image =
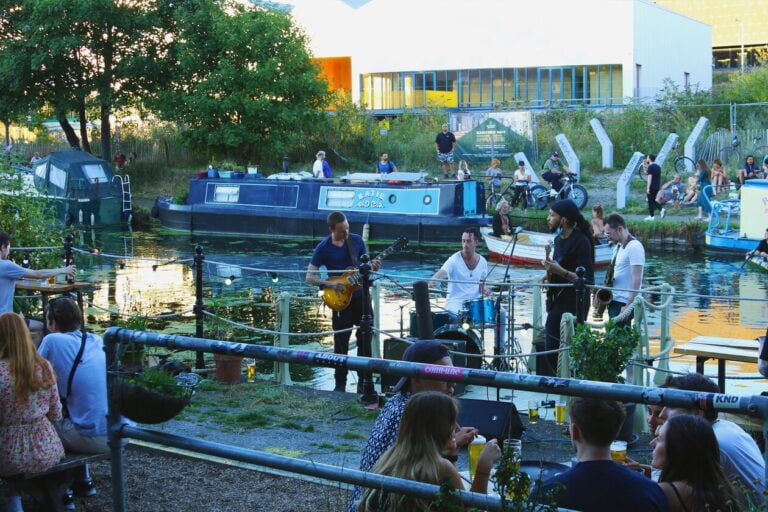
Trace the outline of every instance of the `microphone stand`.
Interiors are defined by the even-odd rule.
[[[494,356],[501,355],[502,351],[501,342],[501,309],[502,291],[500,291],[494,305],[495,322],[494,335]],[[509,274],[512,258],[519,234],[521,230],[518,226],[514,231],[509,255],[503,278],[504,283],[509,282]],[[497,371],[508,371],[510,368],[508,362],[495,358],[494,361],[494,366]],[[508,336],[507,343],[509,343],[509,334],[508,326],[503,326],[507,331]],[[512,317],[512,323],[514,326],[514,317]],[[506,353],[506,347],[504,347],[504,353]]]
[[[370,260],[369,255],[365,254],[360,257],[361,264],[359,268],[362,279],[362,300],[363,312],[358,333],[358,356],[371,357],[372,326],[373,318],[370,299],[370,287],[371,283],[370,274],[372,268],[370,264]],[[363,393],[361,399],[363,406],[377,408],[379,404],[379,396],[375,390],[372,375],[369,371],[359,373],[360,380],[362,381]]]

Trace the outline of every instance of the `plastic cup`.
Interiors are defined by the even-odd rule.
[[[539,405],[538,400],[532,399],[528,401],[529,424],[535,424],[538,422],[539,414]]]
[[[557,424],[561,425],[565,423],[566,409],[566,403],[562,401],[556,404],[555,409],[555,420]]]
[[[255,382],[256,378],[256,364],[255,360],[250,360],[246,366],[246,372],[247,382]]]
[[[478,435],[468,447],[469,467],[470,479],[473,480],[480,454],[483,450],[486,444],[486,440],[482,435]]]
[[[54,285],[56,282],[56,276],[54,275],[47,277],[47,283],[50,285]]]
[[[626,461],[627,457],[627,442],[618,440],[611,443],[610,447],[610,451],[611,459],[618,463],[622,463]]]

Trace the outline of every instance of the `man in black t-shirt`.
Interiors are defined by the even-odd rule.
[[[661,167],[655,163],[656,158],[656,154],[648,154],[645,162],[647,165],[647,183],[646,188],[649,216],[644,219],[647,220],[655,220],[655,212],[657,209],[661,210],[661,216],[664,217],[664,209],[656,202],[656,197],[659,191],[661,183]]]
[[[438,133],[435,140],[435,145],[437,153],[437,159],[442,164],[443,178],[449,178],[448,172],[450,168],[450,177],[455,177],[455,173],[454,152],[456,141],[454,134],[450,132],[448,124],[443,124],[441,132]]]
[[[768,227],[765,231],[764,238],[759,244],[757,248],[753,251],[747,252],[747,258],[754,256],[759,256],[767,260],[768,260]]]

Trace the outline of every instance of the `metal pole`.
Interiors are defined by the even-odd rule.
[[[280,309],[281,313],[279,343],[280,348],[289,348],[290,317],[290,293],[286,292],[282,292],[280,296]],[[292,381],[290,377],[289,368],[289,364],[284,362],[280,363],[274,362],[274,371],[276,382],[283,385],[292,385]]]
[[[372,335],[371,350],[371,357],[376,358],[381,358],[381,346],[380,325],[381,307],[380,303],[381,293],[381,286],[377,280],[372,283],[371,293],[373,310],[373,323],[374,331]],[[401,310],[401,318],[402,316],[402,308]]]
[[[196,337],[202,338],[204,334],[204,316],[203,287],[203,266],[204,258],[202,245],[198,244],[195,248],[194,264],[195,274],[195,286],[196,300],[193,309],[196,319],[196,328],[195,333]],[[204,352],[198,351],[196,355],[196,359],[195,368],[200,369],[205,368]]]
[[[371,268],[369,255],[365,254],[360,257],[360,273],[362,280],[362,301],[363,313],[361,319],[360,326],[357,332],[358,354],[369,358],[371,354],[372,324],[372,317],[370,293],[370,276]],[[377,404],[379,400],[379,396],[375,390],[371,370],[359,372],[359,377],[362,382],[363,392],[361,399],[361,403],[365,405]]]
[[[106,354],[107,368],[108,427],[107,434],[111,457],[111,468],[113,512],[124,512],[126,508],[125,490],[124,481],[123,441],[120,432],[122,426],[121,417],[112,391],[115,386],[118,377],[115,373],[119,366],[119,354],[117,348],[119,338],[113,337],[104,340],[104,350]]]
[[[72,234],[66,234],[64,243],[65,255],[65,267],[72,265],[73,257],[73,250],[72,252],[74,238]],[[67,282],[71,284],[75,282],[75,278],[68,275],[67,278]]]
[[[585,296],[586,288],[584,276],[585,274],[585,268],[580,266],[576,268],[575,272],[578,277],[574,283],[574,288],[576,293],[577,303],[577,309],[576,314],[577,324],[581,324],[585,322],[585,312],[583,307],[585,302]]]

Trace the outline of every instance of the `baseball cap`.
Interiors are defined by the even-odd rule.
[[[559,153],[557,151],[553,151],[551,155],[551,156],[558,157],[559,157]]]
[[[402,358],[403,361],[427,364],[432,364],[450,355],[445,345],[437,341],[431,340],[423,340],[415,342],[406,349]],[[398,382],[393,389],[394,392],[399,392],[408,386],[410,378],[402,377]]]

